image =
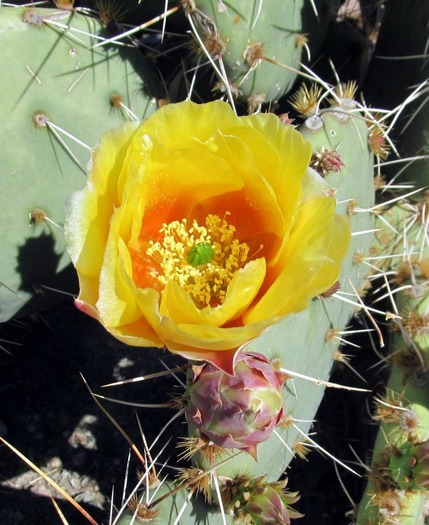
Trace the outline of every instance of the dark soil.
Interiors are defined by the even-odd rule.
[[[49,475],[88,510],[98,523],[108,525],[112,491],[114,486],[114,505],[120,505],[129,449],[128,444],[92,399],[81,377],[81,373],[95,392],[128,401],[150,403],[168,401],[182,390],[176,379],[168,377],[100,390],[100,385],[163,370],[160,358],[170,367],[184,362],[165,351],[128,347],[116,341],[96,322],[77,311],[70,302],[66,302],[37,317],[1,327],[0,337],[22,345],[2,344],[12,355],[0,350],[0,431],[4,438]],[[0,445],[0,525],[55,525],[61,523],[49,496],[55,496],[70,525],[88,523],[44,481],[4,445]],[[300,490],[303,498],[294,506],[306,515],[296,523],[302,525],[345,525],[350,523],[352,506],[340,486],[332,461],[313,451],[308,461],[296,460],[288,471],[290,490]],[[364,460],[372,442],[374,430],[364,422],[369,421],[366,395],[330,390],[327,394],[317,417],[315,440],[350,465],[356,462],[350,447]],[[174,408],[142,409],[105,402],[105,406],[142,451],[143,446],[136,415],[139,419],[148,443],[152,442],[159,430],[174,413]],[[166,460],[173,453],[177,437],[186,433],[181,419],[168,429],[157,450],[171,437],[171,444],[162,457]],[[362,480],[339,467],[339,474],[354,501],[358,501],[362,487]],[[344,366],[335,372],[333,380],[362,387],[362,382]],[[372,351],[361,349],[359,368],[367,368],[373,357]],[[139,464],[133,456],[128,471],[130,485],[134,483]]]
[[[40,316],[34,321],[27,319],[22,324],[6,327],[0,337],[23,343],[21,347],[3,343],[13,356],[0,352],[0,416],[4,438],[46,472],[82,504],[99,523],[108,523],[111,493],[114,485],[117,496],[114,501],[119,504],[123,486],[129,446],[92,399],[80,374],[84,377],[93,390],[104,395],[135,402],[154,403],[171,400],[172,396],[180,392],[176,382],[169,377],[108,389],[100,389],[100,385],[163,370],[160,358],[170,366],[181,360],[161,350],[131,348],[121,344],[104,331],[96,322],[77,311],[71,304],[64,304]],[[0,525],[60,524],[59,519],[49,498],[57,493],[5,446],[0,447]],[[109,411],[140,448],[144,449],[136,418],[137,413],[147,441],[151,443],[159,430],[173,414],[174,410],[166,408],[146,410],[105,402]],[[70,525],[88,523],[68,504],[59,500],[61,508],[69,520]],[[138,463],[132,459],[129,471],[133,484]],[[186,433],[177,426],[168,432],[169,437]]]

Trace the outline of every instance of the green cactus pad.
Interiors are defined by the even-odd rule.
[[[262,102],[277,100],[290,89],[296,77],[296,70],[299,66],[302,49],[297,41],[302,31],[302,21],[301,16],[304,0],[270,0],[269,8],[260,9],[260,2],[253,0],[238,0],[234,2],[215,2],[211,0],[197,0],[195,4],[196,9],[191,9],[190,14],[196,22],[195,26],[208,51],[215,55],[220,47],[229,82],[246,98],[257,97]],[[290,69],[282,66],[287,65]]]
[[[90,48],[98,41],[96,35],[102,34],[102,26],[93,19],[74,12],[53,10],[0,7],[0,88],[3,97],[0,112],[4,140],[0,155],[2,191],[0,198],[0,236],[2,240],[0,255],[0,322],[6,321],[15,315],[28,313],[48,304],[55,295],[42,286],[76,291],[73,274],[68,272],[69,258],[65,252],[62,229],[64,204],[69,195],[84,184],[85,169],[90,157],[90,148],[94,147],[103,132],[129,119],[127,107],[140,119],[154,111],[154,105],[143,95],[141,78],[133,66],[139,59],[138,51],[128,47]]]

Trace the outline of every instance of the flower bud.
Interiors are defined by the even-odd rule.
[[[286,375],[276,370],[274,365],[262,354],[239,352],[235,360],[234,375],[227,374],[211,364],[193,367],[194,377],[188,389],[187,421],[198,428],[202,437],[212,442],[219,447],[243,449],[256,458],[256,445],[269,438],[273,430],[282,419],[284,412],[282,385],[286,379]]]
[[[291,518],[298,518],[303,516],[289,506],[299,500],[298,492],[287,492],[285,489],[287,483],[287,479],[282,481],[269,483],[264,476],[257,478],[249,478],[245,476],[241,476],[227,483],[222,492],[227,508],[231,509],[237,523],[250,523],[253,525],[289,525]]]
[[[283,500],[282,496],[274,488],[267,486],[261,493],[253,496],[245,507],[245,510],[252,516],[254,525],[281,525],[290,523],[290,518],[287,506]]]

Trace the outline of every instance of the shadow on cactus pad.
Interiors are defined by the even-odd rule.
[[[31,299],[17,312],[16,316],[19,317],[43,308],[51,306],[54,302],[58,301],[58,293],[68,294],[72,294],[77,290],[78,286],[76,275],[71,265],[67,266],[58,272],[58,269],[61,257],[55,250],[55,242],[52,236],[47,234],[43,234],[36,238],[29,238],[18,249],[17,263],[16,272],[21,276],[21,285],[19,290],[33,294]]]

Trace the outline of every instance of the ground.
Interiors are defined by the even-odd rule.
[[[168,367],[184,363],[181,359],[161,350],[130,348],[116,341],[95,321],[76,310],[70,299],[32,319],[26,319],[3,327],[0,337],[23,345],[2,344],[12,355],[0,350],[0,431],[5,439],[41,468],[87,509],[99,524],[108,524],[113,489],[113,505],[119,505],[124,485],[129,447],[125,440],[96,405],[83,381],[81,373],[95,392],[129,401],[144,403],[167,402],[183,390],[177,380],[169,377],[101,390],[100,385],[162,370],[161,358]],[[55,525],[61,522],[49,497],[58,494],[13,453],[1,445],[0,452],[0,525]],[[308,461],[296,460],[288,472],[290,490],[300,489],[302,500],[294,506],[306,515],[296,523],[300,525],[345,525],[350,523],[352,507],[341,488],[331,460],[313,451]],[[313,438],[337,456],[346,459],[350,465],[357,462],[349,447],[351,446],[363,460],[373,438],[372,427],[365,424],[369,419],[366,394],[351,394],[336,390],[328,392],[318,415]],[[174,414],[174,408],[144,409],[106,403],[108,409],[139,447],[143,448],[137,421],[137,416],[148,442],[152,442],[159,430]],[[339,474],[355,502],[362,489],[362,480],[339,467]],[[169,452],[173,452],[177,437],[187,433],[182,418],[167,430],[160,446],[170,438]],[[59,497],[60,506],[71,525],[78,525],[88,522]],[[335,372],[334,378],[361,386],[360,380],[343,366]],[[132,457],[128,470],[129,484],[133,483],[140,463]],[[363,349],[359,367],[366,367],[371,352]]]

